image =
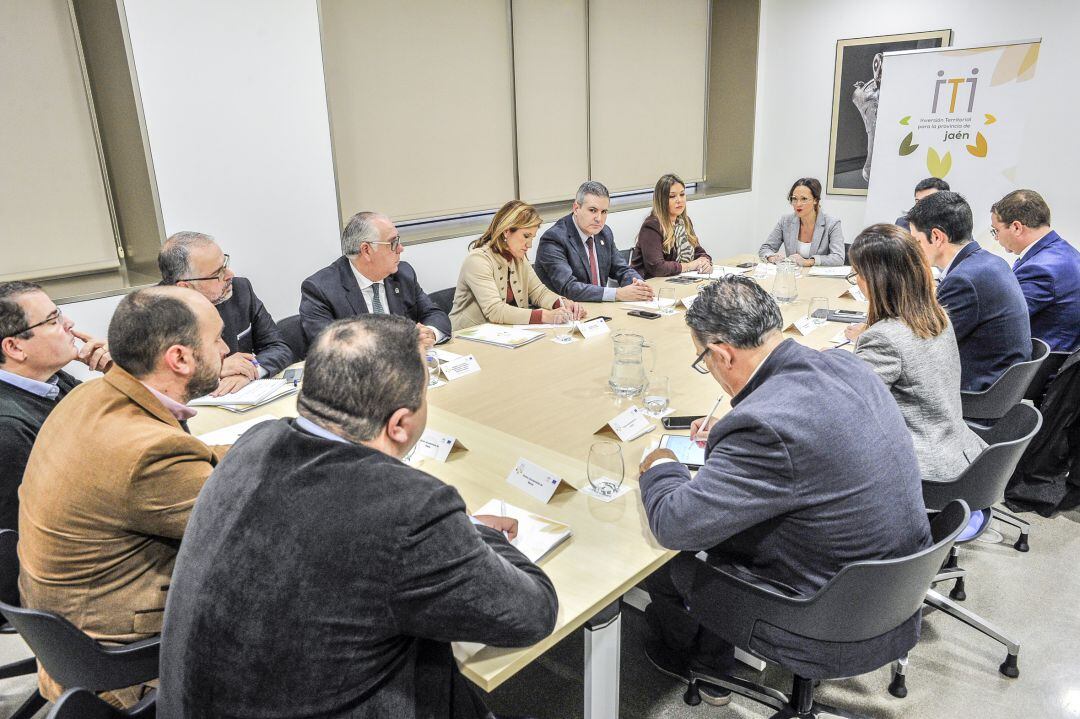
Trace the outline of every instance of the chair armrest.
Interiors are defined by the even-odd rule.
[[[87,672],[98,681],[98,685],[107,685],[107,688],[120,688],[149,681],[159,676],[159,661],[161,638],[157,636],[125,645],[113,646],[99,644],[102,657],[99,665],[86,667]]]

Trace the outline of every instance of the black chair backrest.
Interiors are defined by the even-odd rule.
[[[940,510],[953,500],[962,499],[971,507],[977,510],[989,507],[1002,499],[1008,482],[1027,447],[1042,425],[1042,416],[1038,409],[1026,404],[1017,404],[991,428],[980,432],[989,446],[952,482],[923,482],[923,496],[928,510]]]
[[[1033,402],[1038,406],[1045,392],[1048,383],[1071,355],[1066,352],[1050,352],[1040,366],[1029,386],[1024,398]]]
[[[627,248],[629,249],[618,250],[619,254],[625,262],[629,264],[632,256],[633,248]]]
[[[156,678],[158,674],[157,656],[147,657],[140,649],[141,642],[124,647],[107,650],[64,618],[54,613],[24,608],[15,603],[0,601],[0,611],[17,631],[52,678],[62,686],[87,688],[95,692],[126,687]],[[9,571],[13,566],[18,577],[17,533],[12,530],[1,530],[0,535],[0,566]]]
[[[82,688],[73,688],[64,692],[51,709],[46,719],[153,719],[156,715],[156,697],[146,698],[127,711],[116,708],[101,699],[94,693]]]
[[[18,533],[10,529],[0,530],[0,602],[13,606],[20,606],[20,597],[18,588],[19,562],[17,553]]]
[[[306,358],[307,348],[307,342],[300,319],[299,315],[293,315],[283,319],[277,323],[285,341],[292,353],[294,362],[302,361]]]
[[[977,392],[961,391],[963,416],[967,419],[980,420],[996,420],[1001,418],[1014,406],[1023,400],[1044,361],[1049,353],[1049,347],[1043,340],[1032,338],[1032,360],[1018,363],[1010,367],[987,389]]]
[[[452,309],[454,298],[456,288],[452,287],[443,289],[430,294],[429,297],[436,306],[448,314]]]

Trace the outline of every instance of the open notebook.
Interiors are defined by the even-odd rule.
[[[496,499],[492,499],[473,513],[479,515],[508,516],[518,521],[518,534],[511,544],[524,554],[530,561],[537,563],[551,551],[572,536],[572,530],[568,525],[532,513]]]

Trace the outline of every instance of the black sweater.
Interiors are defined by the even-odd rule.
[[[57,373],[60,394],[55,400],[42,397],[0,380],[0,529],[18,529],[18,489],[21,483],[25,467],[38,432],[47,417],[63,397],[80,383],[68,373],[61,371]]]

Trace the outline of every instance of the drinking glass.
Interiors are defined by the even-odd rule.
[[[644,395],[644,399],[643,403],[646,410],[654,415],[658,416],[667,410],[670,401],[669,380],[667,376],[650,373]]]
[[[828,319],[829,305],[829,300],[825,297],[813,297],[809,304],[807,317],[817,326],[824,325]]]
[[[560,343],[568,343],[572,341],[572,336],[574,329],[574,322],[571,313],[565,310],[560,309],[555,312],[552,324],[555,325],[554,332],[556,341]]]
[[[437,385],[439,381],[440,367],[440,363],[436,354],[432,351],[428,351],[425,358],[425,362],[428,372],[428,386],[431,387]]]
[[[622,483],[624,475],[624,463],[620,445],[616,442],[610,441],[600,441],[591,445],[589,452],[587,468],[587,476],[590,486],[598,495],[611,496],[618,491]]]
[[[660,288],[657,294],[657,306],[659,314],[668,315],[676,314],[676,306],[677,300],[674,288]]]

